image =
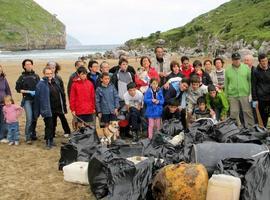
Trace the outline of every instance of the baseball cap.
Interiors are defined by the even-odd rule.
[[[241,59],[241,55],[237,52],[236,52],[232,54],[232,60],[236,60]]]

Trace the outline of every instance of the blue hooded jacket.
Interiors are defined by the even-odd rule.
[[[152,101],[153,97],[153,92],[151,88],[148,88],[148,89],[144,95],[144,101],[146,105],[146,109],[145,116],[148,118],[161,118],[163,110],[164,99],[162,89],[158,89],[156,97],[158,101],[159,99],[159,103],[158,104],[154,104]]]

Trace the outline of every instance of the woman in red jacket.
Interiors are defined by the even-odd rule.
[[[80,122],[80,124],[78,124],[78,127],[81,127],[83,122],[93,125],[94,120],[93,115],[95,112],[95,92],[93,84],[87,79],[87,71],[85,67],[79,67],[77,70],[78,77],[74,78],[73,81],[70,94],[70,109],[73,115],[77,116]]]
[[[156,78],[159,82],[160,80],[160,78],[158,73],[155,69],[155,68],[151,66],[151,61],[149,57],[145,56],[144,56],[142,57],[141,58],[140,63],[142,67],[141,70],[138,71],[135,77],[135,82],[137,86],[137,90],[138,89],[143,93],[145,93],[148,88],[150,80],[153,78]]]

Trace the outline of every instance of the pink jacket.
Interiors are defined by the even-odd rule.
[[[5,119],[6,119],[6,123],[11,123],[18,122],[18,119],[22,113],[23,109],[23,108],[17,105],[13,104],[9,105],[7,105],[3,107],[3,111]]]

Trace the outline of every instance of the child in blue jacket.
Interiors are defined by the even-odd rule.
[[[146,92],[144,96],[144,101],[146,105],[146,110],[145,115],[148,119],[148,137],[150,140],[153,136],[153,132],[155,126],[158,131],[160,129],[162,113],[163,109],[164,100],[163,93],[161,89],[159,89],[158,84],[159,84],[157,79],[155,78],[154,78],[150,80],[150,87]]]

